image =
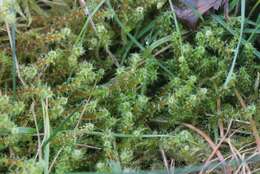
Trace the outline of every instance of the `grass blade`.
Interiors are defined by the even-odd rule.
[[[222,26],[229,32],[233,35],[235,36],[237,35],[235,31],[236,30],[231,29],[225,21],[220,17],[216,15],[213,14],[211,15],[214,20]],[[260,59],[260,52],[254,48],[254,49],[253,51],[255,56]],[[247,42],[245,39],[241,38],[241,42],[244,46]]]
[[[44,102],[43,98],[41,101],[43,115],[44,125],[44,136],[43,141],[44,143],[49,139],[50,135],[50,122],[48,112],[48,98],[46,98]],[[50,143],[48,143],[43,147],[44,157],[44,174],[49,174],[49,164],[50,148]]]
[[[242,0],[241,3],[241,22],[240,35],[236,50],[235,49],[235,54],[233,59],[232,64],[227,77],[224,84],[224,87],[227,87],[228,84],[232,77],[232,76],[236,62],[239,52],[240,47],[243,34],[244,25],[245,13],[245,0]]]
[[[86,33],[88,25],[90,22],[90,21],[92,18],[102,6],[107,0],[102,0],[88,17],[81,30],[80,33],[77,38],[75,42],[75,45],[80,45],[78,44],[82,43],[84,37]]]

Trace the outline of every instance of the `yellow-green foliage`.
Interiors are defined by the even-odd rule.
[[[254,54],[254,43],[247,42],[241,51],[234,74],[227,87],[223,87],[234,53],[238,39],[209,17],[199,25],[197,31],[190,31],[180,23],[181,33],[177,30],[166,0],[111,0],[112,10],[107,2],[103,3],[93,16],[94,27],[90,22],[84,30],[84,25],[88,19],[77,5],[70,1],[63,5],[51,4],[42,8],[33,1],[19,1],[15,8],[20,14],[16,20],[17,32],[17,51],[20,75],[17,79],[16,97],[13,96],[11,79],[12,63],[10,47],[5,33],[1,33],[0,70],[0,173],[42,173],[47,164],[41,156],[46,153],[45,146],[49,145],[50,164],[54,161],[51,172],[59,174],[81,171],[109,171],[109,161],[119,161],[124,169],[164,169],[160,149],[164,149],[167,156],[175,160],[177,166],[181,166],[203,162],[210,155],[211,150],[205,141],[197,134],[182,126],[182,123],[191,123],[211,135],[216,135],[218,120],[223,118],[225,124],[231,119],[247,120],[259,112],[258,99],[258,87],[255,83],[259,69],[259,61]],[[46,115],[46,110],[50,121],[50,138],[42,143],[46,124],[43,119]],[[242,109],[234,93],[235,88],[246,98],[247,108]],[[86,2],[89,10],[94,12],[102,0],[91,0]],[[231,15],[229,27],[238,28],[240,19]],[[254,140],[250,135],[245,142],[244,136],[236,135],[236,139],[247,143]],[[217,107],[217,99],[221,99],[221,112]],[[10,16],[0,16],[10,22]],[[240,126],[249,132],[249,126]],[[224,148],[223,154],[228,154],[228,148]],[[237,141],[237,147],[245,144]],[[6,27],[1,22],[1,30]],[[22,78],[26,84],[20,83]],[[43,108],[46,104],[47,110]]]

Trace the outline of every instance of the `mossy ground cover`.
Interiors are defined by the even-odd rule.
[[[101,0],[77,1],[68,0],[42,1],[25,0],[17,1],[0,0],[1,27],[0,36],[0,173],[11,173],[34,174],[92,172],[114,173],[146,171],[157,173],[173,172],[180,173],[196,173],[204,169],[212,173],[229,173],[233,172],[244,173],[257,172],[259,165],[258,151],[260,147],[258,132],[260,118],[259,89],[260,78],[259,53],[259,1],[229,0],[229,18],[225,19],[221,10],[216,13],[212,11],[201,19],[196,28],[192,30],[180,21],[170,7],[169,0]]]

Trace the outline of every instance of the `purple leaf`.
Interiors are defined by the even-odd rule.
[[[201,14],[202,15],[209,11],[211,9],[218,10],[223,4],[224,6],[225,12],[225,16],[229,16],[227,15],[228,11],[228,0],[180,0],[181,6],[180,5],[178,6],[174,5],[174,9],[178,18],[189,26],[193,28],[195,28],[197,24],[199,17],[199,15],[194,12],[194,10]]]

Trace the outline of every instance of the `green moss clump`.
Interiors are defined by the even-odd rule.
[[[252,118],[258,120],[259,106],[259,63],[254,53],[254,42],[245,42],[238,59],[236,68],[227,87],[223,86],[230,67],[238,40],[237,36],[230,35],[226,29],[210,17],[206,17],[196,31],[190,31],[179,22],[181,33],[177,30],[166,0],[126,0],[103,2],[99,0],[91,0],[86,2],[88,9],[93,12],[92,21],[84,15],[84,11],[71,2],[67,2],[64,6],[53,4],[46,6],[30,3],[28,7],[32,9],[31,14],[17,17],[17,51],[19,66],[16,96],[12,91],[12,55],[7,41],[1,36],[3,47],[0,52],[0,172],[40,174],[51,166],[51,173],[94,171],[106,172],[111,171],[111,161],[118,161],[124,170],[159,170],[165,167],[159,150],[164,149],[167,158],[176,160],[176,167],[201,163],[211,154],[211,149],[203,138],[181,124],[185,123],[192,124],[207,133],[215,142],[219,142],[218,124],[221,120],[226,127],[230,120],[237,120],[233,128],[241,130],[241,134],[236,134],[233,143],[235,147],[239,148],[254,140],[252,135],[246,136],[251,130],[247,122]],[[235,90],[239,91],[247,105],[243,109],[235,95]],[[237,28],[240,19],[231,15],[229,27]],[[224,144],[220,151],[226,156],[231,152]],[[20,10],[26,12],[24,2],[19,2]],[[32,20],[30,27],[23,25]],[[5,27],[1,22],[1,29]]]

